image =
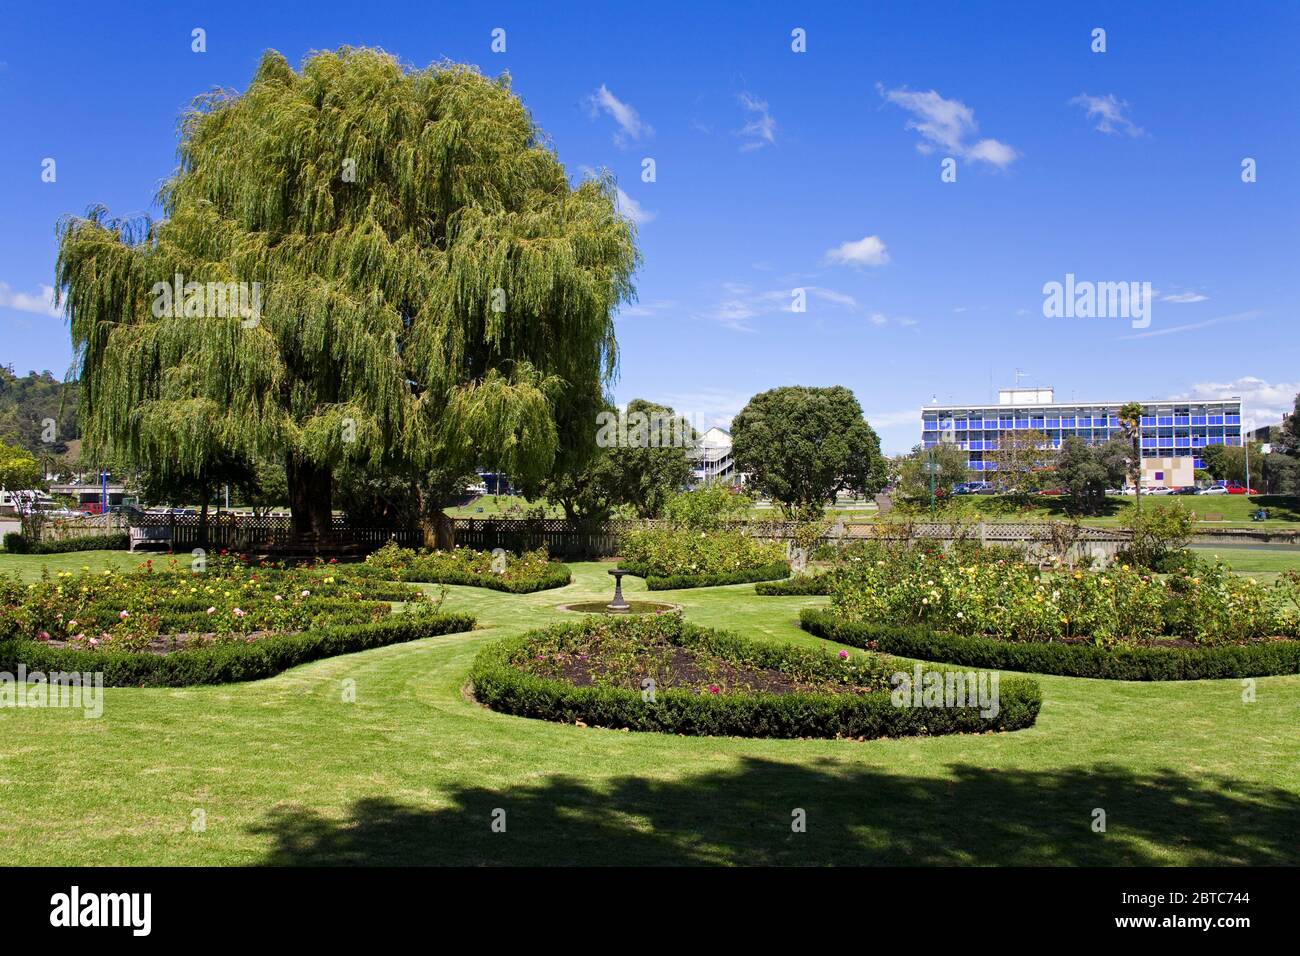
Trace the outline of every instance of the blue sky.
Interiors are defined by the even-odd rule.
[[[784,384],[845,385],[854,390],[889,452],[904,451],[918,440],[921,403],[979,401],[1022,369],[1022,384],[1054,385],[1060,401],[1242,394],[1248,419],[1274,420],[1299,389],[1300,191],[1292,165],[1300,149],[1300,73],[1295,67],[1300,4],[1147,4],[804,4],[613,4],[176,3],[166,12],[73,3],[9,12],[0,28],[0,363],[63,374],[71,361],[66,326],[42,301],[53,276],[55,220],[100,201],[116,214],[150,211],[157,185],[175,165],[175,121],[192,96],[215,86],[243,88],[264,48],[276,48],[296,64],[310,49],[378,45],[417,66],[444,58],[473,63],[492,76],[504,69],[575,180],[587,169],[608,168],[619,180],[646,261],[637,279],[640,300],[617,320],[623,360],[615,397],[659,399],[708,422],[728,419],[757,391]],[[1097,282],[1151,282],[1150,327],[1137,330],[1127,318],[1044,318],[1043,285],[1071,274]],[[206,30],[207,53],[190,51],[195,27]],[[56,159],[56,182],[41,182],[43,159]],[[506,52],[491,52],[493,28],[505,29]],[[945,158],[956,159],[956,182],[940,181]],[[791,50],[793,29],[806,30],[806,53]],[[1241,182],[1246,157],[1257,163],[1257,182]],[[1106,53],[1090,50],[1097,27],[1106,30]],[[793,290],[802,288],[808,310],[792,312]],[[655,161],[656,182],[642,182],[645,158]]]

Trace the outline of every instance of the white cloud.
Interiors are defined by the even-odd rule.
[[[54,287],[42,284],[36,294],[15,291],[6,283],[0,282],[0,306],[26,312],[59,318],[63,317],[63,310],[54,306]]]
[[[660,299],[647,302],[638,302],[634,304],[622,307],[619,312],[620,317],[648,317],[678,308],[677,301]]]
[[[1252,422],[1258,427],[1279,422],[1284,415],[1293,412],[1296,397],[1300,392],[1300,381],[1292,382],[1270,383],[1257,377],[1245,376],[1230,382],[1206,382],[1193,384],[1188,392],[1173,397],[1184,399],[1219,399],[1240,397],[1243,405],[1243,423]]]
[[[1009,145],[995,139],[985,138],[968,144],[968,138],[973,137],[978,129],[973,110],[959,100],[945,98],[934,90],[924,92],[912,91],[905,88],[887,89],[878,82],[876,88],[882,98],[910,112],[913,117],[907,124],[907,128],[917,131],[923,139],[917,146],[919,151],[929,155],[939,146],[948,152],[974,162],[983,162],[1001,169],[1005,168],[1018,157],[1017,151]]]
[[[1222,316],[1194,323],[1177,326],[1159,328],[1133,334],[1121,336],[1121,340],[1142,339],[1180,333],[1223,324],[1252,320],[1262,314],[1258,309]]]
[[[737,135],[747,138],[740,148],[744,151],[755,150],[775,142],[776,122],[770,113],[768,103],[758,99],[748,92],[743,92],[738,95],[739,103],[750,116]]]
[[[1135,137],[1143,135],[1145,131],[1134,123],[1124,114],[1129,104],[1125,101],[1119,100],[1113,93],[1102,96],[1094,96],[1084,93],[1069,100],[1071,105],[1078,105],[1084,108],[1088,118],[1095,121],[1094,129],[1109,134],[1123,132]]]
[[[836,290],[818,286],[802,286],[784,289],[753,291],[750,286],[741,283],[727,282],[721,285],[725,296],[712,306],[696,314],[697,318],[718,322],[737,331],[755,331],[748,323],[749,319],[782,312],[794,314],[795,288],[803,289],[806,303],[814,299],[827,303],[834,309],[856,311],[859,307],[855,297]]]
[[[744,393],[713,389],[706,389],[695,392],[677,392],[664,394],[653,400],[673,408],[676,413],[685,417],[699,430],[717,426],[729,431],[733,419],[748,402],[751,396]]]
[[[588,99],[589,113],[594,117],[603,112],[612,118],[620,129],[614,135],[614,143],[622,148],[630,141],[634,142],[653,135],[653,128],[641,119],[637,111],[628,103],[619,100],[603,83]]]
[[[1164,294],[1160,295],[1160,300],[1173,303],[1194,303],[1207,300],[1208,296],[1195,292],[1185,292],[1174,294]]]
[[[653,220],[657,214],[645,209],[639,202],[628,195],[622,188],[616,187],[616,207],[618,212],[626,218],[639,225]]]
[[[865,418],[872,427],[877,429],[886,428],[895,428],[914,424],[919,435],[922,418],[919,408],[911,408],[893,411],[883,412],[869,412],[865,414]]]
[[[891,261],[885,245],[878,236],[872,235],[856,241],[846,241],[826,253],[827,260],[835,263],[862,266],[881,266]]]

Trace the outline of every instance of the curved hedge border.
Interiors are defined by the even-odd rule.
[[[129,550],[130,545],[129,534],[125,532],[118,532],[94,535],[85,535],[47,541],[32,541],[19,532],[10,532],[5,534],[3,539],[5,551],[14,554],[50,554],[97,550]]]
[[[1034,724],[1042,702],[1039,685],[1026,677],[1000,681],[998,715],[986,718],[972,708],[918,708],[893,706],[889,689],[864,694],[809,692],[706,695],[683,690],[661,690],[653,703],[643,700],[640,692],[629,689],[575,684],[525,673],[509,664],[511,653],[527,645],[534,631],[492,643],[477,655],[470,673],[476,700],[494,710],[518,716],[612,728],[689,735],[785,738],[872,738],[1020,729]],[[738,636],[686,624],[687,633],[706,633],[714,646],[730,646],[760,655],[766,666],[778,666],[785,655],[807,655],[809,650],[788,645],[753,642]]]
[[[688,589],[780,580],[789,577],[790,567],[785,561],[753,568],[719,574],[699,574],[654,575],[646,565],[624,565],[620,563],[619,567],[634,576],[644,578],[649,591]]]
[[[544,575],[526,580],[508,580],[497,574],[480,575],[457,572],[436,575],[424,575],[419,571],[405,570],[397,574],[389,572],[378,573],[370,572],[377,577],[390,577],[402,582],[472,586],[496,590],[514,594],[524,594],[563,587],[572,582],[571,570],[564,564],[548,564]]]
[[[237,641],[165,654],[119,650],[97,651],[58,648],[26,638],[12,638],[0,641],[0,671],[15,673],[20,663],[30,671],[102,672],[105,686],[157,687],[231,683],[265,678],[306,662],[437,635],[472,630],[476,622],[472,615],[443,613],[431,614],[397,614],[383,621],[369,624],[331,627],[265,638],[252,643]]]
[[[833,572],[824,572],[816,574],[796,576],[786,580],[763,582],[755,585],[755,594],[762,596],[803,596],[830,595],[833,576]]]
[[[1193,680],[1272,676],[1300,672],[1300,641],[1276,642],[1203,648],[1103,647],[1097,645],[1038,642],[1016,643],[989,638],[957,636],[918,626],[892,626],[841,621],[829,609],[811,608],[801,611],[801,626],[810,633],[849,645],[922,660],[1002,670],[1064,676],[1133,681]]]

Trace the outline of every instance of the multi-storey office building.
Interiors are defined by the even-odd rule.
[[[1097,445],[1124,432],[1117,414],[1125,402],[1057,402],[1052,388],[1010,388],[1000,390],[997,405],[925,405],[922,409],[924,448],[949,440],[968,453],[968,468],[976,474],[997,470],[993,455],[1003,434],[1035,429],[1043,433],[1052,447],[1058,449],[1065,438],[1075,436]],[[1241,399],[1232,398],[1220,400],[1174,400],[1142,402],[1141,441],[1144,484],[1178,486],[1193,484],[1191,470],[1203,467],[1202,450],[1209,445],[1241,445]]]

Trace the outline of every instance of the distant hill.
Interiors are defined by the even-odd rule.
[[[64,456],[77,453],[80,447],[77,414],[78,386],[76,382],[65,384],[48,370],[18,377],[11,366],[0,366],[0,439],[11,443],[16,442],[38,457],[49,454]],[[54,422],[54,441],[44,441],[47,419]]]

